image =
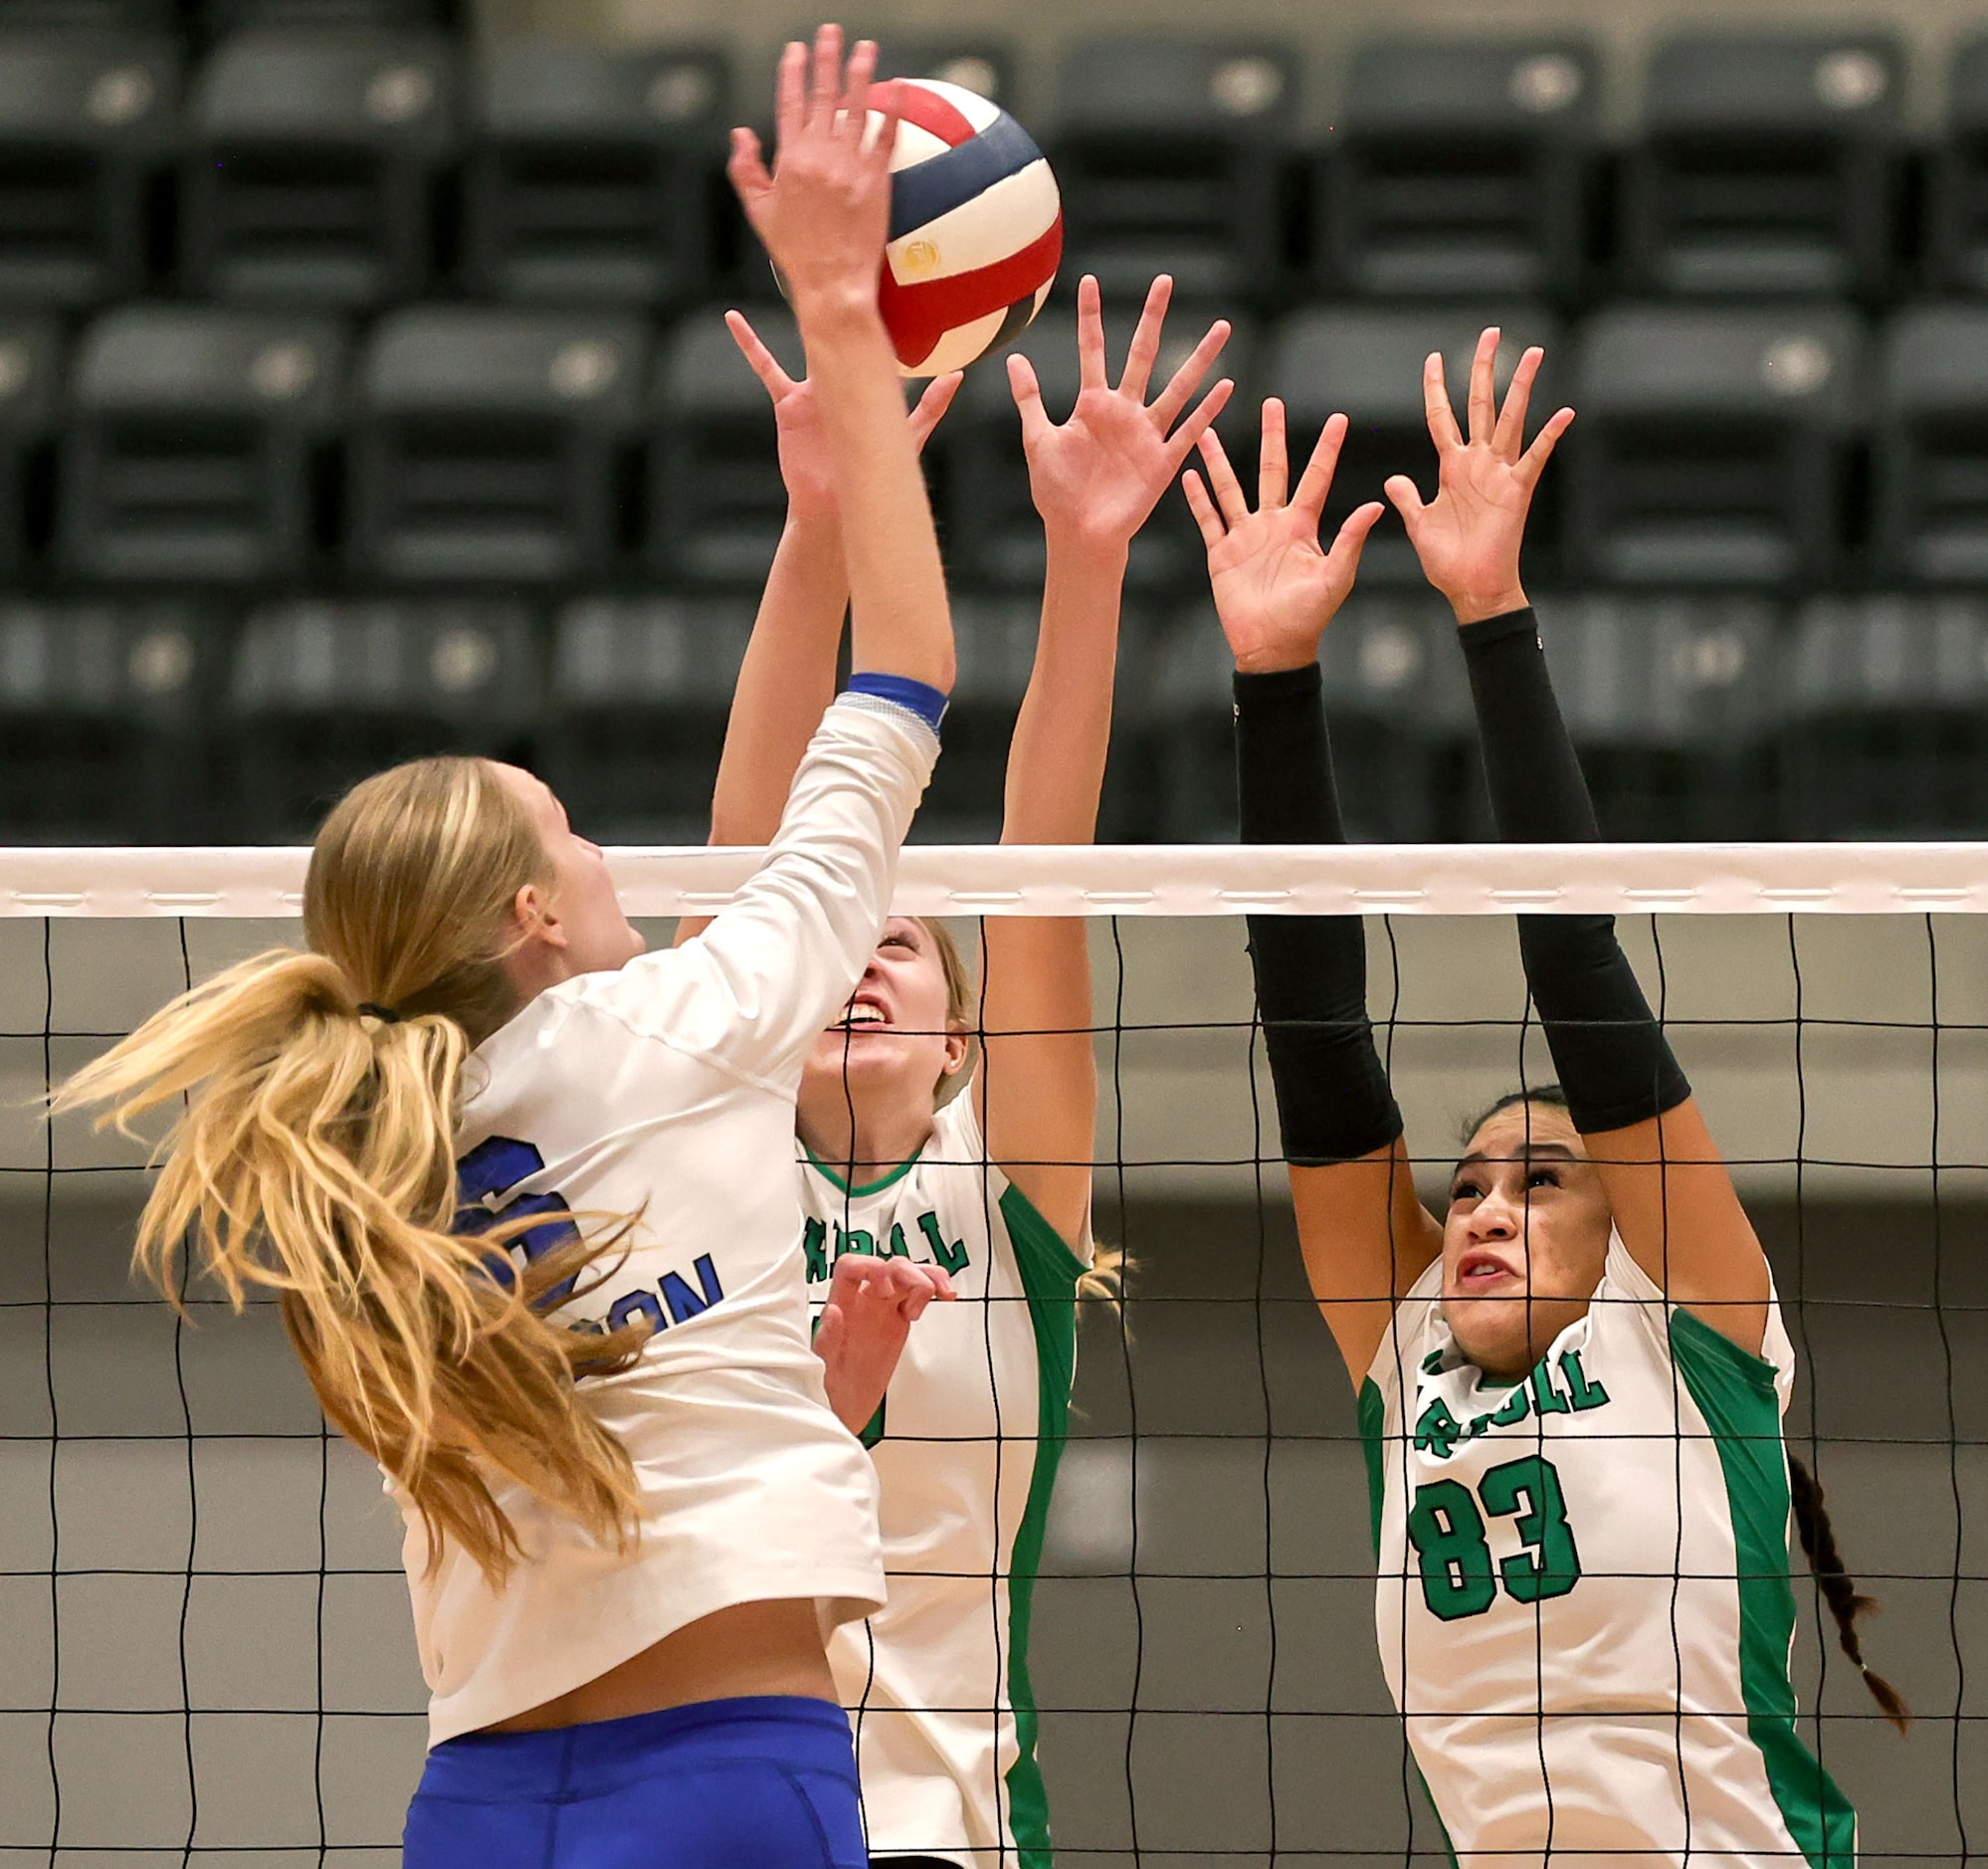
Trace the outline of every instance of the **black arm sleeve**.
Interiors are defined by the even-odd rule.
[[[1297,1165],[1324,1165],[1368,1155],[1399,1138],[1403,1125],[1375,1047],[1365,1001],[1365,940],[1359,917],[1248,917],[1250,950],[1278,1106],[1285,1158]],[[1319,669],[1315,666],[1235,680],[1242,840],[1247,843],[1337,843],[1345,841],[1334,784]]]
[[[1654,1118],[1686,1101],[1690,1090],[1616,938],[1612,916],[1532,916],[1517,919],[1524,971],[1578,1133],[1604,1133]],[[1460,631],[1472,688],[1495,829],[1503,840],[1533,843],[1598,841],[1599,830],[1591,799],[1553,690],[1530,608],[1466,626]]]

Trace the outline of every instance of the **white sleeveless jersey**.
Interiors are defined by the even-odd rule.
[[[1796,1735],[1789,1663],[1796,1614],[1789,1554],[1790,1494],[1781,1423],[1793,1377],[1793,1354],[1775,1305],[1759,1358],[1667,1300],[1615,1238],[1593,1303],[1521,1383],[1488,1382],[1462,1358],[1440,1310],[1441,1262],[1415,1285],[1363,1387],[1359,1403],[1379,1558],[1376,1622],[1382,1660],[1418,1764],[1459,1862],[1499,1869],[1527,1862],[1605,1869],[1687,1863],[1766,1869],[1853,1863],[1856,1814]]]
[[[1092,1250],[1085,1239],[1078,1255],[986,1157],[970,1089],[938,1111],[926,1148],[895,1173],[853,1188],[802,1154],[803,1259],[816,1309],[826,1300],[834,1259],[847,1251],[902,1256],[949,1272],[959,1300],[930,1306],[915,1326],[878,1416],[866,1432],[882,1487],[880,1516],[889,1593],[885,1608],[835,1632],[830,1657],[854,1725],[871,1854],[930,1855],[974,1869],[1048,1869],[1051,1857],[1026,1654],[1032,1591],[1067,1414],[1074,1365],[1075,1290]]]
[[[826,1627],[875,1608],[885,1597],[871,1461],[828,1408],[793,1241],[799,1218],[793,1183],[764,1169],[791,1149],[799,1079],[807,1053],[861,975],[886,920],[899,845],[938,749],[929,729],[905,710],[842,701],[831,708],[797,774],[780,832],[754,878],[696,940],[544,991],[477,1051],[459,1131],[460,1230],[474,1232],[508,1214],[544,1213],[547,1221],[511,1249],[525,1259],[573,1237],[569,1215],[641,1215],[630,1253],[551,1315],[575,1329],[613,1328],[646,1318],[656,1334],[630,1369],[583,1381],[579,1393],[632,1457],[641,1494],[641,1541],[627,1553],[600,1544],[512,1482],[492,1480],[523,1550],[504,1588],[494,1591],[470,1557],[445,1540],[433,1568],[421,1520],[408,1511],[405,1558],[430,1706],[431,1745],[520,1713],[592,1680],[701,1616],[746,1601],[812,1597]]]

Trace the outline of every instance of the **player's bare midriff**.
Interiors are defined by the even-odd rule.
[[[839,1703],[813,1599],[784,1599],[734,1605],[697,1620],[582,1686],[485,1730],[499,1733],[524,1732],[594,1723],[709,1701],[751,1696],[795,1696]]]

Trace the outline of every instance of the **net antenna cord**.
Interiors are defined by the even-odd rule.
[[[1988,842],[1821,842],[1724,844],[1217,846],[912,846],[902,853],[895,909],[907,915],[1208,917],[1250,914],[1465,916],[1494,914],[1884,914],[1988,913]],[[298,916],[308,851],[301,848],[0,848],[0,918],[284,918]],[[625,847],[610,851],[610,866],[627,912],[639,917],[712,914],[725,907],[764,856],[757,849]]]

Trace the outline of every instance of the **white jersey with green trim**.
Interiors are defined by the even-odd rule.
[[[1462,1356],[1442,1313],[1440,1261],[1411,1290],[1360,1393],[1379,1569],[1375,1619],[1383,1664],[1422,1774],[1460,1863],[1497,1869],[1532,1861],[1613,1869],[1639,1864],[1851,1865],[1856,1814],[1797,1735],[1789,1662],[1796,1613],[1789,1553],[1790,1495],[1782,1423],[1795,1365],[1777,1305],[1771,1303],[1763,1356],[1753,1356],[1666,1297],[1614,1237],[1593,1303],[1522,1382],[1489,1381]]]
[[[855,1729],[868,1838],[873,1855],[928,1855],[974,1869],[1048,1869],[1051,1857],[1026,1653],[1032,1593],[1074,1370],[1075,1288],[1091,1256],[1088,1237],[1075,1252],[987,1157],[970,1090],[940,1109],[924,1150],[889,1176],[853,1187],[802,1152],[803,1253],[816,1312],[826,1300],[834,1261],[847,1251],[898,1256],[947,1270],[959,1300],[929,1307],[914,1328],[879,1413],[865,1433],[881,1483],[880,1518],[889,1593],[884,1609],[835,1631],[830,1657]]]

